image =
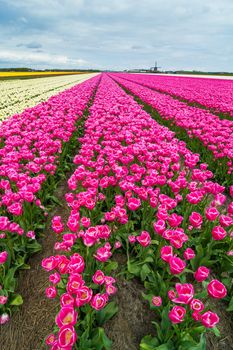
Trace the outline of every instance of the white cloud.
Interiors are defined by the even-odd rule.
[[[226,70],[233,71],[233,48],[231,43],[233,39],[233,26],[232,22],[233,0],[194,0],[190,2],[186,0],[67,0],[47,0],[46,6],[41,5],[41,0],[0,0],[1,5],[0,22],[0,41],[1,49],[0,58],[10,52],[8,65],[19,62],[25,65],[47,64],[71,66],[77,65],[82,66],[121,69],[139,67],[150,67],[156,59],[163,69],[181,69],[188,66],[194,69],[205,67],[210,70]],[[41,43],[43,52],[29,53],[29,48],[16,52],[15,48],[22,43]]]
[[[70,65],[74,66],[76,65],[81,66],[87,64],[87,61],[86,61],[82,59],[73,59],[68,57],[64,55],[53,55],[48,53],[40,52],[34,52],[30,53],[19,51],[7,51],[3,50],[1,51],[0,52],[0,61],[6,62],[7,61],[18,64],[24,63],[25,64],[47,64],[50,66],[51,64],[55,66],[57,65],[62,66],[70,66]]]
[[[28,23],[28,20],[24,17],[20,17],[19,20],[20,22],[24,23]]]

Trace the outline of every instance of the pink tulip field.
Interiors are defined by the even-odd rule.
[[[137,82],[143,85],[157,90],[161,92],[164,92],[176,97],[179,97],[189,102],[197,103],[218,113],[228,115],[233,119],[233,108],[232,104],[233,96],[233,84],[232,80],[206,79],[200,78],[176,77],[155,75],[139,75],[133,74],[131,75],[126,75],[127,79]]]
[[[185,103],[177,100],[172,97],[150,89],[134,82],[131,77],[125,81],[123,74],[114,77],[119,82],[137,96],[145,103],[153,107],[158,112],[160,117],[165,121],[166,125],[172,125],[174,131],[181,133],[181,137],[190,144],[193,149],[201,155],[204,161],[208,163],[215,174],[220,181],[225,184],[230,185],[232,180],[232,175],[233,165],[232,161],[233,157],[233,120],[222,119],[218,116],[211,113],[210,111],[201,109],[197,107],[189,106]],[[139,79],[134,80],[138,81]]]
[[[114,345],[106,330],[106,324],[117,315],[119,306],[115,299],[119,289],[118,280],[141,282],[143,289],[142,298],[153,315],[153,332],[143,335],[137,347],[141,350],[206,350],[208,336],[221,337],[219,308],[223,310],[231,323],[233,303],[233,118],[232,82],[217,80],[161,76],[118,73],[103,73],[51,97],[46,101],[6,119],[0,126],[0,327],[8,327],[17,309],[28,302],[18,292],[18,285],[23,282],[18,271],[30,268],[28,260],[41,250],[41,242],[46,225],[50,226],[56,239],[53,254],[41,260],[41,267],[48,273],[43,297],[56,300],[53,333],[44,334],[46,348],[53,350],[111,350]],[[60,205],[53,193],[61,180],[66,183],[62,209],[66,215],[55,215],[48,219],[52,206]],[[118,256],[125,256],[125,265],[119,265]],[[191,101],[203,106],[190,105]]]

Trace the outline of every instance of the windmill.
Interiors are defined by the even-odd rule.
[[[150,68],[150,71],[154,72],[158,72],[158,68],[162,68],[157,66],[157,61],[155,61],[155,66]]]

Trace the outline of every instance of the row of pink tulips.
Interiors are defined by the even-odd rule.
[[[99,81],[98,76],[77,86],[65,91],[34,107],[26,110],[21,114],[15,115],[2,123],[0,129],[0,251],[0,324],[6,323],[12,308],[23,303],[21,296],[15,294],[16,284],[16,274],[18,269],[27,268],[26,262],[29,256],[40,249],[40,245],[36,241],[39,231],[43,226],[43,222],[47,213],[45,206],[57,183],[57,172],[65,166],[67,162],[64,158],[67,154],[69,144],[76,130],[91,97]]]
[[[121,74],[121,76],[139,83],[143,85],[181,98],[189,102],[194,103],[196,102],[219,113],[226,114],[233,117],[233,107],[232,103],[233,97],[233,80],[217,79],[211,79],[180,77],[154,75],[132,74]]]
[[[116,75],[112,75],[116,80],[147,104],[153,107],[160,115],[163,119],[169,121],[187,132],[189,138],[195,138],[201,141],[203,147],[212,152],[214,158],[221,161],[225,161],[228,169],[228,174],[231,174],[233,169],[233,121],[227,120],[223,120],[207,111],[196,107],[192,107],[169,96],[155,91],[141,85],[122,78],[122,75],[114,74]],[[128,75],[124,75],[124,77],[128,77]]]
[[[128,258],[125,274],[130,278],[136,276],[144,283],[146,290],[145,297],[162,322],[156,325],[157,337],[147,336],[141,342],[141,348],[155,349],[160,348],[187,350],[194,346],[204,346],[205,338],[199,334],[204,333],[207,328],[213,328],[219,323],[219,316],[212,310],[208,309],[206,302],[208,298],[222,299],[226,297],[227,289],[218,279],[211,278],[210,272],[212,268],[219,265],[215,258],[216,252],[220,259],[228,259],[232,254],[231,230],[233,222],[233,202],[225,209],[226,197],[223,193],[224,187],[212,181],[213,175],[206,164],[199,164],[199,155],[188,150],[184,143],[175,138],[174,133],[157,123],[128,95],[108,76],[104,75],[99,86],[85,126],[84,136],[80,138],[81,148],[73,161],[76,167],[68,182],[69,190],[65,196],[69,213],[67,222],[55,215],[52,220],[52,227],[58,238],[55,248],[58,253],[43,260],[42,265],[44,269],[52,273],[49,278],[51,284],[46,290],[47,298],[59,298],[60,308],[56,317],[56,331],[47,337],[46,342],[52,350],[91,349],[111,349],[111,344],[102,327],[103,323],[117,312],[110,297],[116,293],[117,275],[113,272],[116,267],[114,257],[117,251],[126,252]]]

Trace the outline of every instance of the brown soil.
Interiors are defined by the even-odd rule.
[[[105,328],[106,334],[113,342],[112,350],[138,350],[141,339],[148,334],[156,335],[151,321],[155,320],[155,313],[148,309],[148,304],[144,301],[141,294],[145,288],[135,279],[126,282],[122,280],[118,281],[118,292],[114,298],[119,308],[119,310],[115,317],[106,323]]]
[[[117,277],[117,283],[118,291],[113,299],[117,304],[119,308],[118,312],[114,318],[107,322],[104,326],[106,334],[113,342],[112,350],[138,350],[141,339],[148,334],[156,335],[152,322],[156,317],[155,313],[149,309],[148,304],[142,297],[142,292],[146,292],[143,286],[137,279],[134,279],[127,281],[121,277]],[[114,257],[119,265],[126,265],[126,256],[118,254]]]
[[[206,337],[207,339],[207,350],[232,350],[233,348],[233,322],[232,322],[230,313],[226,311],[227,306],[222,302],[218,300],[214,301],[216,300],[211,299],[208,303],[209,309],[210,309],[217,313],[220,319],[220,321],[217,327],[220,331],[220,338],[216,337],[213,333],[209,332],[208,332]]]
[[[41,268],[41,263],[42,259],[55,253],[53,249],[56,237],[50,227],[51,217],[54,215],[61,215],[64,219],[64,207],[60,206],[56,206],[56,207],[49,216],[47,220],[47,227],[44,233],[44,237],[39,241],[42,245],[42,251],[34,256],[29,260],[30,270],[21,271],[19,278],[18,289],[18,293],[22,295],[24,303],[12,317],[10,322],[0,327],[0,350],[42,350],[49,348],[43,344],[45,338],[53,329],[54,322],[58,301],[46,298],[45,293],[45,289],[49,284],[48,278],[50,274]],[[65,181],[59,185],[59,186],[55,193],[61,204],[66,190],[66,181]]]

